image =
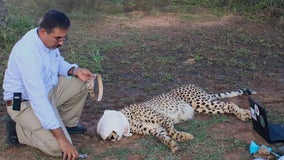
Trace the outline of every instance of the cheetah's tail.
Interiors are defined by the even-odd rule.
[[[239,89],[234,91],[230,91],[221,93],[213,94],[210,95],[210,99],[213,100],[226,98],[230,98],[243,95],[250,95],[257,94],[257,92],[251,89],[247,88],[245,89]]]

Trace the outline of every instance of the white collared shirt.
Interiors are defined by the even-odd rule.
[[[59,48],[51,50],[46,48],[38,36],[37,32],[37,28],[35,28],[26,33],[15,45],[12,50],[9,59],[7,68],[5,72],[4,80],[3,85],[4,91],[3,93],[5,101],[13,99],[13,92],[22,92],[22,99],[28,99],[30,103],[35,114],[45,129],[55,129],[60,127],[60,123],[53,109],[53,107],[48,98],[49,93],[57,84],[59,75],[67,76],[68,70],[72,67],[79,67],[75,64],[71,64],[64,60],[64,59],[60,54]]]

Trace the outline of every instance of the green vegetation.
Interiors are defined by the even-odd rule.
[[[23,2],[19,0],[6,1],[6,7],[8,8],[9,14],[8,26],[3,30],[1,30],[0,35],[1,40],[0,43],[1,48],[9,50],[14,41],[16,41],[26,31],[37,24],[38,17],[42,15],[42,12],[50,8],[56,8],[67,12],[75,17],[86,19],[90,18],[90,15],[97,14],[95,15],[112,14],[122,14],[126,12],[137,10],[152,11],[159,8],[161,11],[190,12],[193,7],[203,7],[212,9],[213,14],[216,10],[223,11],[229,11],[237,13],[248,13],[252,16],[263,15],[270,17],[279,17],[279,21],[283,21],[284,11],[284,0],[261,0],[257,1],[253,0],[214,0],[210,1],[206,0],[168,0],[146,1],[122,0],[109,0],[105,1],[101,0],[83,0],[79,1],[73,0],[58,1],[54,0],[48,1],[41,0],[35,1],[27,1]]]

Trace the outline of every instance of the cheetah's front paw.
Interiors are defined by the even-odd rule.
[[[178,141],[188,141],[193,139],[195,137],[191,134],[186,132],[179,132],[181,133],[179,138],[175,139]]]
[[[192,134],[188,133],[186,133],[186,138],[184,139],[188,140],[192,140],[194,137]]]
[[[170,149],[172,153],[176,153],[180,148],[177,143],[173,143],[170,145]]]

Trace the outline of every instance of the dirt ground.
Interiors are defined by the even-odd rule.
[[[114,143],[101,141],[96,132],[96,124],[105,109],[120,109],[127,105],[145,101],[156,95],[170,90],[180,85],[193,83],[203,88],[210,93],[219,92],[247,87],[251,88],[259,93],[253,97],[266,106],[271,115],[279,122],[283,122],[284,110],[284,35],[283,30],[276,28],[277,24],[273,22],[262,23],[249,20],[242,16],[232,14],[221,16],[215,16],[207,12],[195,13],[189,16],[173,13],[163,13],[153,14],[142,12],[131,12],[125,16],[109,16],[102,20],[96,21],[92,24],[77,20],[73,22],[73,32],[80,27],[84,27],[83,34],[80,38],[99,39],[106,42],[111,41],[116,42],[117,48],[102,53],[107,58],[103,61],[104,93],[103,101],[99,103],[93,102],[88,99],[80,123],[87,126],[88,132],[83,135],[72,136],[75,145],[79,148],[88,148],[89,159],[96,159],[95,156],[109,149],[129,146],[141,148],[140,144],[135,144],[134,140],[145,137],[136,135]],[[225,135],[229,135],[249,145],[251,140],[276,148],[284,144],[284,143],[270,144],[263,139],[252,129],[251,122],[243,122],[231,115],[227,115],[230,123],[220,123],[211,127],[209,131],[217,135],[212,134],[211,138],[221,137]],[[5,128],[2,121],[0,125],[1,148],[0,159],[41,159],[52,159],[39,151],[28,146],[17,148],[5,145]],[[249,158],[248,147],[236,147],[223,155],[223,159],[239,160]],[[247,97],[241,96],[230,100],[245,108],[249,108]],[[163,59],[157,60],[156,57],[175,57],[175,62],[163,63]],[[208,120],[209,115],[200,115],[196,114],[195,120]],[[146,156],[134,155],[129,155],[127,159],[145,159]],[[188,154],[179,154],[179,159],[192,159]],[[1,110],[0,116],[6,115],[5,110]],[[122,41],[127,45],[122,46],[117,43]],[[74,37],[80,36],[73,33]]]

